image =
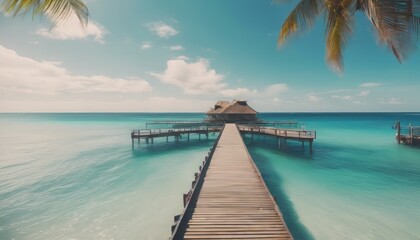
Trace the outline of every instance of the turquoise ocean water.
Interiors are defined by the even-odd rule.
[[[0,240],[17,239],[168,239],[174,216],[182,211],[182,194],[188,191],[194,174],[217,135],[211,135],[209,140],[195,138],[188,142],[184,139],[177,143],[163,139],[149,145],[142,143],[131,147],[130,130],[144,128],[146,122],[156,120],[200,120],[205,116],[201,114],[153,114],[149,113],[83,114],[70,113],[66,114],[0,114]],[[306,129],[316,129],[317,133],[313,154],[302,152],[299,144],[290,141],[286,152],[279,150],[274,139],[264,138],[251,142],[249,137],[245,137],[245,141],[270,190],[276,197],[289,228],[296,239],[420,239],[420,153],[420,149],[399,145],[395,141],[395,131],[391,127],[397,119],[404,125],[410,123],[420,125],[420,113],[301,113],[297,114],[277,113],[262,113],[259,117],[269,120],[296,120],[304,123]]]

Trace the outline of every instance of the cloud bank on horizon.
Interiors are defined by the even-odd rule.
[[[72,16],[66,21],[49,28],[45,23],[34,23],[29,19],[12,19],[6,16],[1,16],[0,26],[5,30],[0,39],[0,112],[108,111],[113,112],[139,111],[204,112],[217,100],[247,99],[257,111],[283,111],[288,112],[311,111],[418,111],[417,92],[420,86],[417,81],[419,57],[415,58],[405,66],[385,61],[363,65],[363,59],[347,68],[346,76],[338,76],[328,70],[323,62],[312,60],[324,56],[316,50],[302,49],[302,42],[292,43],[290,49],[275,52],[275,32],[278,26],[263,24],[268,15],[260,14],[256,21],[261,24],[259,29],[243,28],[250,19],[238,15],[235,21],[228,12],[221,11],[219,15],[207,11],[199,18],[195,15],[180,8],[170,16],[163,14],[157,4],[151,3],[150,13],[145,12],[141,15],[136,15],[130,10],[120,18],[107,18],[105,12],[113,7],[95,0],[91,7],[93,19],[83,28],[76,16]],[[264,3],[260,4],[269,14],[272,10]],[[219,7],[221,3],[208,3],[214,7]],[[365,40],[356,34],[361,43]]]

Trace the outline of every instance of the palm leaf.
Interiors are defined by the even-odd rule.
[[[347,40],[351,33],[353,28],[353,18],[355,10],[355,2],[352,0],[327,0],[326,3],[326,38],[327,36],[326,45],[326,57],[327,61],[332,67],[335,71],[341,72],[343,68],[343,62],[342,58],[343,54],[343,49]]]
[[[25,14],[32,11],[33,15],[46,14],[55,22],[67,19],[72,13],[76,14],[79,19],[83,24],[87,24],[89,12],[87,7],[85,3],[81,0],[5,0],[2,4],[3,9],[6,13],[10,13],[14,16],[21,14]]]
[[[289,15],[282,26],[279,36],[278,40],[278,44],[281,45],[286,41],[286,38],[299,31],[302,31],[312,27],[315,21],[316,17],[318,17],[324,6],[321,0],[303,0],[299,2],[299,3]]]
[[[392,51],[398,60],[401,61],[407,57],[408,53],[415,49],[416,45],[415,43],[418,37],[420,24],[419,14],[420,12],[420,0],[365,0],[362,5],[362,9],[366,14],[372,23],[378,34],[378,37],[381,43],[386,44]]]

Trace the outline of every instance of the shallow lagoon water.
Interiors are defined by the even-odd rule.
[[[174,216],[182,211],[182,194],[187,192],[195,172],[217,136],[212,134],[208,141],[195,138],[188,142],[184,139],[177,143],[163,139],[148,145],[142,143],[131,148],[130,130],[145,127],[145,122],[156,120],[201,120],[204,116],[200,114],[163,114],[133,113],[105,114],[0,114],[0,239],[168,239]],[[250,142],[250,138],[245,138],[250,151],[271,191],[276,197],[289,228],[296,239],[418,239],[420,216],[420,149],[396,144],[392,127],[395,120],[401,120],[403,124],[420,123],[420,114],[386,114],[310,114],[262,113],[261,117],[268,120],[295,120],[304,122],[306,129],[314,129],[318,132],[313,154],[302,152],[299,144],[290,141],[287,152],[278,151],[275,140],[267,138]]]

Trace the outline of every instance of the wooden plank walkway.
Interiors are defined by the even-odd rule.
[[[317,138],[316,137],[316,131],[312,130],[308,130],[288,129],[284,129],[265,127],[239,125],[239,129],[241,132],[250,133],[269,135],[277,137],[293,139],[305,141],[312,141]]]
[[[212,157],[200,192],[194,209],[186,227],[185,233],[182,239],[292,239],[287,227],[277,206],[247,150],[236,124],[226,124]]]

